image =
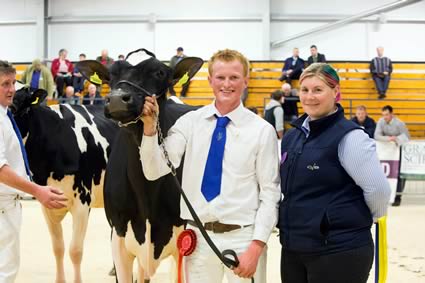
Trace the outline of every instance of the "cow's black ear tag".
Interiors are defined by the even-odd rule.
[[[47,91],[42,89],[36,89],[31,95],[31,102],[30,100],[31,105],[36,106],[40,105],[44,101],[47,96]]]
[[[202,59],[197,57],[187,57],[183,59],[175,66],[175,67],[173,71],[173,76],[172,85],[174,85],[178,83],[180,84],[184,84],[185,83],[189,80],[197,73],[204,63]]]

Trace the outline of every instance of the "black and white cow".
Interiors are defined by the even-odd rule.
[[[196,108],[176,103],[166,97],[166,92],[169,86],[175,84],[181,79],[186,80],[194,76],[203,63],[203,59],[192,57],[186,58],[180,61],[173,70],[155,58],[154,54],[142,49],[148,54],[149,58],[137,64],[133,65],[126,61],[119,61],[112,65],[108,76],[104,66],[95,61],[87,61],[79,63],[78,67],[88,79],[96,73],[104,82],[108,82],[111,87],[111,93],[107,98],[105,110],[105,115],[124,123],[134,120],[138,122],[121,129],[119,133],[109,159],[105,181],[105,209],[108,220],[113,228],[112,244],[113,256],[119,283],[132,283],[132,268],[134,259],[137,258],[139,265],[137,282],[146,282],[153,276],[161,260],[169,256],[178,257],[176,245],[178,235],[183,229],[184,223],[180,216],[180,194],[170,174],[155,181],[148,181],[143,174],[139,153],[139,148],[143,134],[143,123],[137,118],[141,113],[145,95],[157,94],[160,111],[159,121],[164,135],[179,117],[185,113]]]
[[[103,180],[108,158],[111,151],[113,140],[119,130],[117,124],[104,116],[104,106],[71,106],[66,104],[47,106],[41,105],[47,94],[44,90],[38,90],[32,93],[27,89],[20,89],[16,94],[11,108],[23,137],[34,181],[42,186],[48,184],[63,190],[68,199],[67,207],[59,210],[51,210],[43,207],[43,212],[50,232],[56,263],[56,283],[61,283],[65,282],[64,266],[63,261],[65,249],[61,221],[69,211],[72,215],[73,223],[73,231],[69,254],[74,267],[74,283],[81,283],[81,265],[83,250],[83,243],[86,232],[90,207],[103,207]]]

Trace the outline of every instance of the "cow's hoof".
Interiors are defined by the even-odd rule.
[[[111,276],[116,276],[116,272],[115,267],[111,267],[113,268],[109,271],[108,275]]]

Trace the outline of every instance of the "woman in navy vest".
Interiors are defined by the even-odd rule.
[[[282,139],[282,155],[280,171],[281,177],[281,189],[284,197],[280,205],[279,216],[280,241],[282,245],[281,274],[283,283],[361,283],[367,281],[373,260],[374,247],[371,232],[371,226],[374,220],[385,215],[390,195],[390,188],[382,169],[376,153],[375,142],[357,125],[345,118],[343,109],[338,102],[340,98],[339,78],[336,72],[330,65],[323,63],[315,63],[305,69],[300,78],[300,100],[305,114],[292,123],[294,127]]]

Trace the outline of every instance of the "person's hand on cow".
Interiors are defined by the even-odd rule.
[[[144,125],[144,135],[148,136],[152,136],[156,134],[157,116],[158,118],[159,112],[159,107],[157,103],[156,96],[146,96],[142,111],[142,116],[141,120],[143,121]]]
[[[246,251],[238,257],[239,261],[239,266],[233,269],[234,274],[242,278],[252,278],[255,274],[259,259],[263,251],[265,245],[266,244],[260,241],[254,240],[250,245]]]
[[[35,191],[34,196],[41,204],[47,208],[52,209],[58,209],[66,207],[66,203],[68,199],[64,196],[62,191],[56,188],[49,186],[38,186],[37,190]]]

